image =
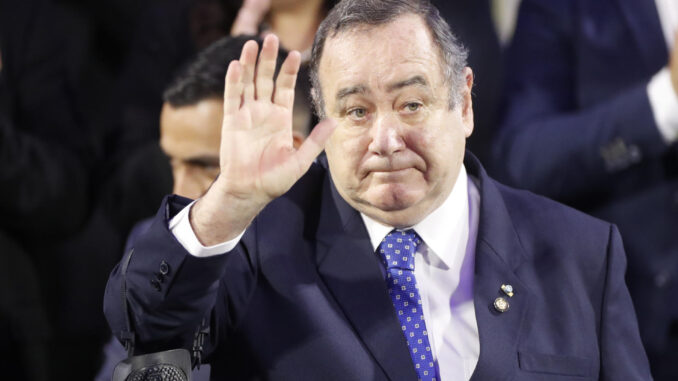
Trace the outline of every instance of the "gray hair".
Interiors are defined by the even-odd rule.
[[[310,64],[311,96],[316,113],[321,119],[325,117],[323,97],[319,81],[318,69],[327,37],[334,37],[341,32],[353,28],[363,26],[379,26],[390,22],[403,15],[412,14],[422,17],[431,34],[434,43],[439,50],[444,78],[451,91],[449,101],[451,110],[461,101],[461,89],[464,82],[464,69],[467,64],[468,52],[452,32],[448,24],[440,14],[437,8],[427,0],[341,0],[329,13],[319,27],[314,40]]]

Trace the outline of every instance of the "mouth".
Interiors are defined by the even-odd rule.
[[[366,162],[361,163],[359,177],[364,179],[368,177],[380,179],[389,179],[402,180],[401,176],[414,176],[416,172],[422,174],[426,172],[426,166],[420,158],[415,156],[409,157],[403,155],[386,159],[371,157]]]
[[[376,174],[396,174],[403,173],[409,170],[414,169],[410,167],[409,168],[395,169],[374,170],[371,171],[371,173]]]
[[[373,170],[369,172],[375,178],[385,182],[398,181],[407,176],[409,172],[416,169],[412,167],[406,167],[408,168],[396,169]]]

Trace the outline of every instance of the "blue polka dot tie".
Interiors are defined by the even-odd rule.
[[[427,330],[423,315],[422,304],[414,274],[415,264],[415,255],[417,246],[421,244],[421,240],[414,230],[400,231],[392,230],[384,239],[379,246],[378,251],[387,271],[386,279],[389,293],[396,311],[403,333],[408,342],[408,346],[419,381],[434,381],[439,380],[437,373],[437,365],[433,358]]]

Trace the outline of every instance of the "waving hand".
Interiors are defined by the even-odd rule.
[[[323,121],[312,130],[311,134],[297,151],[293,148],[292,129],[292,111],[295,85],[300,63],[300,53],[292,51],[285,60],[275,81],[274,74],[279,42],[276,36],[270,35],[265,38],[260,55],[257,42],[248,41],[243,48],[240,60],[231,62],[227,71],[224,98],[224,116],[222,128],[220,155],[220,176],[203,198],[196,203],[191,214],[191,223],[198,238],[204,244],[209,245],[225,241],[238,235],[265,205],[288,190],[308,169],[315,158],[323,149],[325,142],[334,129],[334,123],[330,120]]]

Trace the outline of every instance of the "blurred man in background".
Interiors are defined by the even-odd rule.
[[[496,152],[496,167],[507,182],[543,194],[618,225],[629,257],[627,280],[638,314],[640,329],[656,380],[677,380],[678,376],[678,246],[678,73],[678,2],[669,0],[523,0],[512,45],[508,54],[507,110]]]
[[[241,35],[236,37],[226,37],[217,41],[199,53],[195,59],[176,76],[163,95],[164,100],[160,121],[160,145],[170,161],[174,180],[172,193],[193,199],[201,197],[208,189],[219,173],[219,155],[223,106],[224,77],[226,72],[226,63],[238,58],[245,42],[251,39],[262,41],[254,36]],[[105,348],[105,360],[96,380],[105,381],[109,379],[116,363],[125,358],[127,353],[117,339],[112,338]],[[136,224],[128,238],[125,251],[132,247],[138,235],[144,233],[149,227],[152,220],[148,219]],[[207,380],[209,376],[209,364],[194,373],[196,380]],[[305,128],[301,131],[295,130],[293,136],[296,147],[305,139]]]

